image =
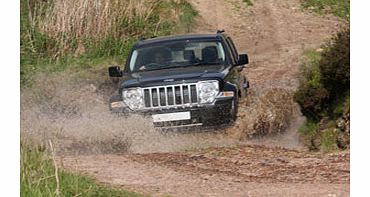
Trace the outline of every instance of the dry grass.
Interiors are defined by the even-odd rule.
[[[123,22],[131,23],[135,18],[139,18],[140,20],[147,21],[153,11],[156,4],[155,1],[141,0],[130,0],[126,1],[116,0],[69,0],[65,1],[61,0],[55,0],[54,5],[47,8],[44,16],[38,15],[39,19],[39,25],[40,29],[52,36],[57,38],[61,33],[63,36],[70,37],[81,38],[86,35],[96,38],[103,38],[112,33],[115,36],[120,37],[120,33],[124,33],[124,30],[120,29],[115,29]]]
[[[162,1],[152,0],[52,0],[48,1],[34,0],[27,0],[28,19],[30,23],[31,28],[27,29],[29,31],[30,40],[34,39],[31,32],[34,30],[48,36],[37,39],[48,39],[48,42],[55,42],[53,45],[47,46],[49,54],[53,54],[54,58],[72,53],[76,55],[83,54],[90,46],[97,47],[105,40],[109,40],[116,42],[127,42],[131,38],[136,38],[149,35],[149,36],[156,35],[162,29],[161,25],[172,21],[173,23],[178,22],[179,17],[182,13],[179,9],[184,5],[182,1],[178,1],[166,0]],[[172,9],[171,5],[177,7]],[[173,19],[168,18],[173,17]]]
[[[121,38],[123,43],[130,36],[140,33],[140,29],[131,28],[131,26],[137,25],[138,22],[146,24],[158,3],[157,1],[143,0],[126,0],[128,1],[114,0],[55,0],[47,5],[43,5],[49,3],[39,3],[39,7],[35,11],[33,19],[33,24],[37,24],[38,29],[53,39],[57,40],[59,49],[57,51],[61,53],[65,52],[74,48],[77,53],[84,53],[84,39],[90,39],[94,42],[110,37],[118,39]],[[136,30],[139,32],[130,32]]]

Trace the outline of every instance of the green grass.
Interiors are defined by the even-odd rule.
[[[51,155],[46,154],[46,150],[42,148],[33,148],[21,146],[21,161],[20,178],[21,176],[20,185],[20,196],[24,197],[55,196],[100,196],[104,197],[108,196],[127,197],[140,197],[144,195],[136,193],[113,188],[98,184],[90,178],[70,173],[58,168],[58,174],[56,175],[53,161],[50,156]]]
[[[243,0],[244,4],[245,2],[247,6],[253,6],[253,2],[250,0]]]
[[[320,140],[321,146],[320,148],[325,152],[329,152],[338,149],[337,142],[336,143],[338,133],[337,132],[335,128],[331,127],[331,128],[326,129],[321,132],[321,136]]]
[[[309,121],[307,122],[298,129],[299,133],[308,137],[314,137],[317,133],[318,127],[318,123],[313,122]]]
[[[321,14],[330,13],[336,16],[349,20],[350,14],[350,0],[303,0],[302,6],[307,9],[307,8],[311,9],[315,12]]]

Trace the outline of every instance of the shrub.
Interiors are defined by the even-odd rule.
[[[327,44],[322,54],[322,57],[319,63],[319,65],[321,76],[321,82],[325,88],[330,94],[330,100],[333,101],[337,100],[341,98],[348,93],[350,85],[350,33],[348,28],[346,30],[339,32],[329,44]]]
[[[243,2],[245,2],[247,6],[252,6],[253,4],[254,3],[250,0],[243,0]]]
[[[325,45],[322,53],[318,55],[313,52],[306,54],[307,59],[302,65],[300,73],[300,84],[294,96],[295,101],[301,106],[301,110],[303,114],[312,120],[318,121],[325,116],[329,116],[333,118],[336,116],[335,109],[344,102],[346,97],[349,93],[350,78],[349,53],[350,48],[349,37],[349,29],[345,29],[337,34],[331,41]]]
[[[304,138],[304,142],[309,149],[310,150],[317,150],[319,141],[317,141],[318,135],[317,137],[318,133],[319,124],[314,122],[309,121],[307,122],[299,128],[299,132]]]
[[[306,58],[301,66],[300,75],[300,84],[294,95],[294,100],[300,105],[302,113],[309,119],[300,130],[308,146],[312,150],[316,150],[320,149],[327,151],[339,148],[344,148],[349,147],[349,104],[350,97],[349,93],[350,87],[350,36],[349,29],[344,29],[337,34],[330,42],[326,43],[323,47],[322,53],[311,51],[305,54]]]
[[[304,55],[305,59],[302,64],[300,70],[300,84],[297,90],[294,95],[295,100],[301,107],[302,114],[312,120],[318,120],[322,117],[321,113],[325,107],[326,102],[328,98],[328,93],[321,83],[321,78],[320,69],[318,65],[319,61],[320,61],[321,57],[320,53],[315,51],[306,51]]]

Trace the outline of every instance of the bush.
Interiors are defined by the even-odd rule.
[[[320,69],[318,65],[321,58],[320,53],[315,51],[306,51],[304,55],[305,59],[302,64],[300,70],[300,85],[294,96],[295,101],[301,106],[302,113],[307,117],[312,120],[319,120],[321,117],[321,113],[325,107],[325,104],[328,98],[328,93],[321,83]]]
[[[301,106],[301,112],[311,120],[318,121],[325,116],[330,116],[332,119],[336,117],[335,109],[345,101],[346,95],[349,95],[350,76],[349,55],[350,48],[349,29],[345,29],[337,34],[331,41],[325,45],[322,53],[312,52],[306,54],[307,60],[302,65],[300,75],[300,84],[294,96],[295,101]]]
[[[314,51],[306,52],[304,61],[301,67],[300,74],[300,84],[294,95],[294,100],[300,105],[302,113],[309,119],[300,130],[308,146],[312,150],[316,150],[320,149],[327,151],[339,148],[345,148],[349,147],[349,104],[350,97],[349,93],[350,89],[350,35],[349,28],[341,31],[329,42],[324,45],[321,53]]]
[[[330,93],[329,97],[332,102],[341,98],[348,93],[350,86],[350,34],[349,29],[347,29],[338,33],[331,43],[327,44],[322,55],[319,65],[321,76],[321,82],[325,88]]]

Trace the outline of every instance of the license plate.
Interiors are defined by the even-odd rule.
[[[175,113],[170,113],[160,114],[156,114],[152,115],[153,121],[154,122],[159,122],[174,121],[185,120],[189,120],[190,118],[190,112],[177,112]]]

